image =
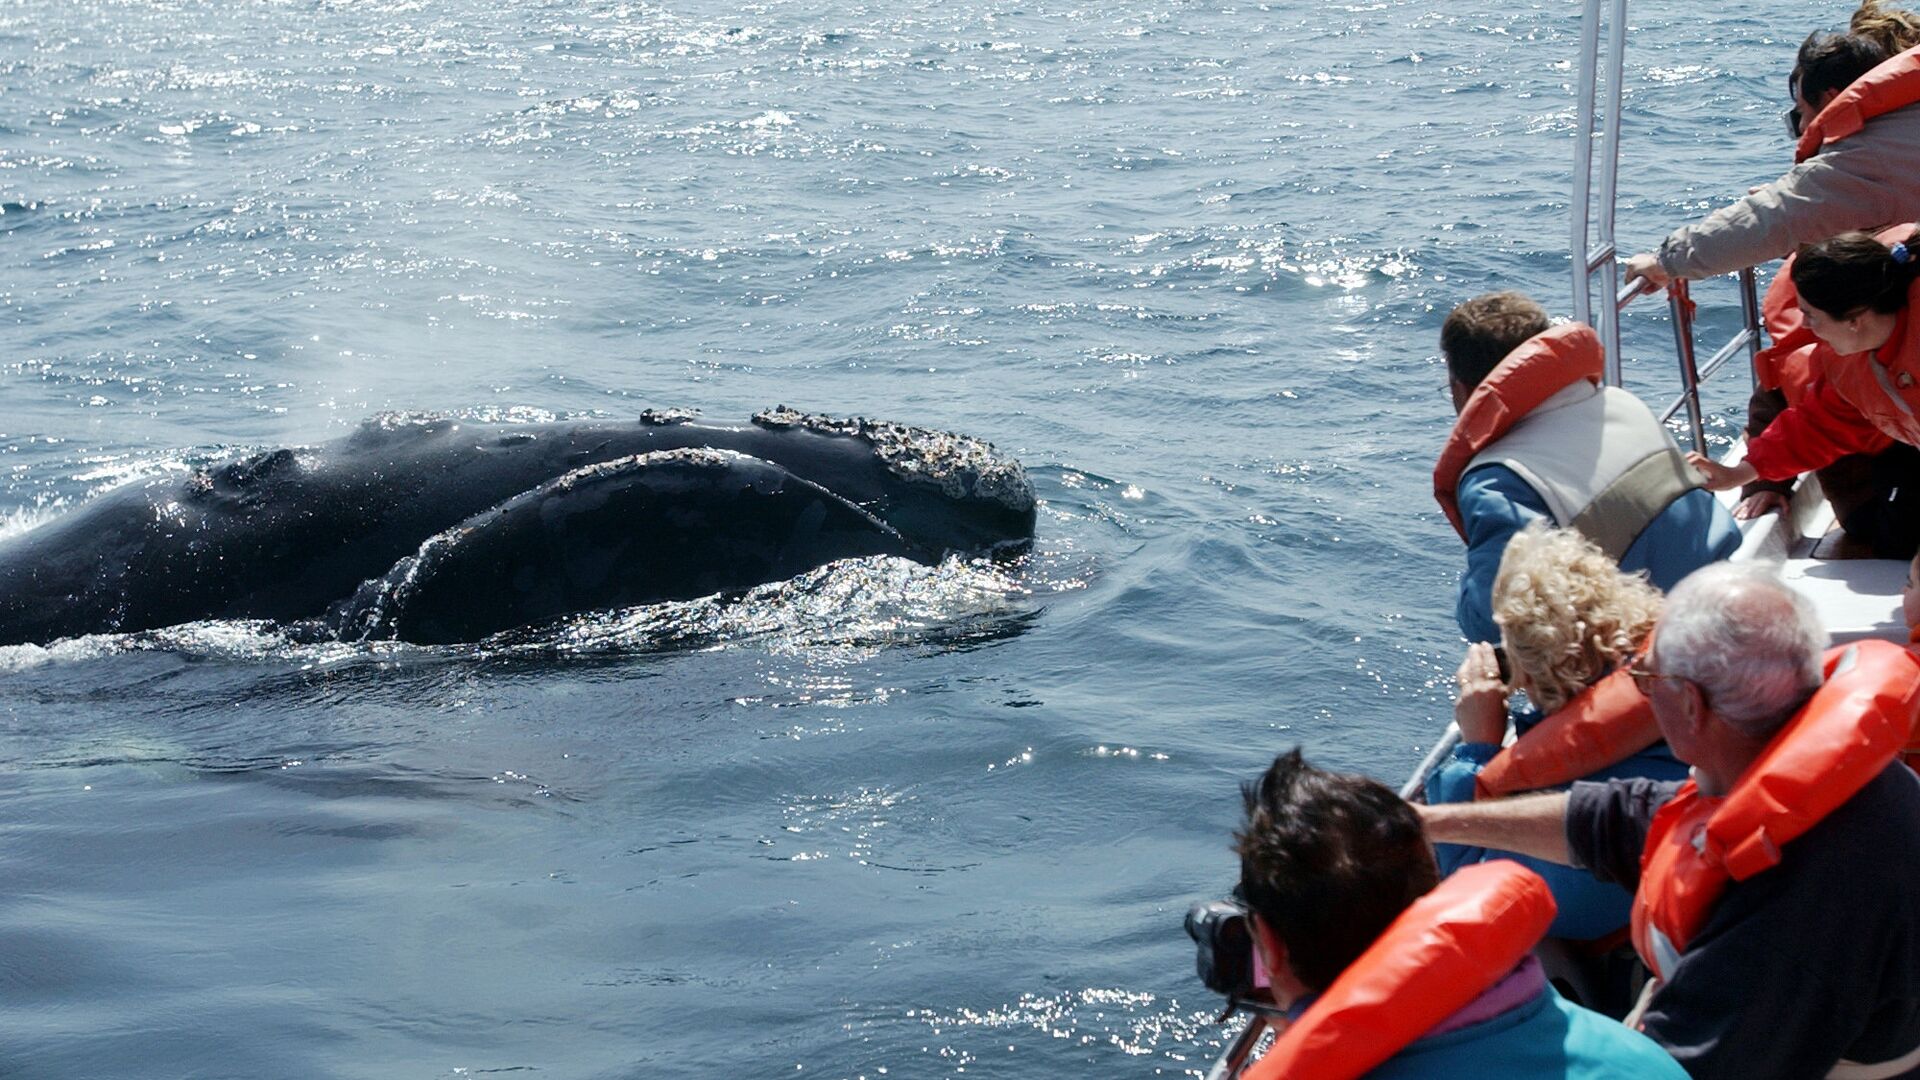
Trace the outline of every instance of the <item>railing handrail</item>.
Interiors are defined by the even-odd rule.
[[[1620,313],[1644,292],[1638,282],[1621,285],[1615,225],[1623,86],[1626,0],[1585,0],[1582,11],[1571,210],[1573,317],[1594,327],[1603,345],[1605,381],[1611,386],[1623,385]],[[1744,326],[1702,366],[1696,363],[1693,310],[1686,281],[1676,281],[1669,292],[1676,353],[1681,368],[1682,394],[1659,416],[1663,424],[1685,407],[1695,451],[1706,453],[1704,418],[1699,397],[1699,386],[1714,374],[1743,346],[1756,361],[1760,339],[1760,317],[1754,268],[1739,271]],[[1600,274],[1612,303],[1594,305],[1593,277]],[[1594,191],[1594,148],[1597,136],[1601,154],[1599,192]],[[1605,53],[1601,52],[1600,24],[1607,22]]]

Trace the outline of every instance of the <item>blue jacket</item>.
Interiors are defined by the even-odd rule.
[[[1492,464],[1473,468],[1460,478],[1457,498],[1468,546],[1467,565],[1458,583],[1456,617],[1463,635],[1470,641],[1500,642],[1499,632],[1491,617],[1491,591],[1503,552],[1511,536],[1533,520],[1550,518],[1546,503],[1516,472],[1502,465]],[[1708,490],[1696,489],[1674,501],[1637,537],[1620,562],[1625,571],[1645,570],[1654,586],[1667,590],[1698,567],[1729,557],[1738,547],[1742,537],[1732,515]]]
[[[1550,1077],[1572,1080],[1685,1080],[1686,1073],[1660,1046],[1644,1035],[1602,1015],[1567,1002],[1549,986],[1525,1004],[1481,1023],[1416,1041],[1367,1075],[1370,1080],[1499,1080]]]

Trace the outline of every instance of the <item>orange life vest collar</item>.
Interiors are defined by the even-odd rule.
[[[1640,693],[1624,665],[1601,678],[1504,748],[1481,770],[1476,779],[1476,798],[1493,798],[1570,783],[1654,745],[1662,738],[1646,697]]]
[[[1825,657],[1826,681],[1722,798],[1703,797],[1692,780],[1654,816],[1642,857],[1640,882],[1631,912],[1631,933],[1637,952],[1655,974],[1664,978],[1704,924],[1728,883],[1753,877],[1779,863],[1783,848],[1854,796],[1895,759],[1920,713],[1920,665],[1906,649],[1887,641],[1869,640],[1830,650]]]
[[[1558,392],[1584,378],[1598,386],[1604,376],[1604,355],[1596,331],[1583,323],[1565,323],[1530,338],[1506,356],[1470,394],[1443,448],[1434,470],[1435,497],[1456,531],[1465,538],[1463,519],[1458,506],[1457,489],[1460,476],[1475,456],[1508,432],[1523,417]]]
[[[1905,51],[1882,63],[1844,89],[1805,126],[1796,148],[1796,163],[1819,154],[1826,145],[1858,133],[1870,119],[1920,101],[1920,46]]]
[[[1462,868],[1408,907],[1275,1042],[1268,1052],[1243,1074],[1247,1080],[1352,1080],[1381,1064],[1505,978],[1543,936],[1556,913],[1556,905],[1542,877],[1510,860],[1495,860]]]

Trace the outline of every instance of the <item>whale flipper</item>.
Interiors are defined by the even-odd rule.
[[[764,460],[725,450],[683,449],[639,454],[576,469],[433,536],[379,579],[368,581],[332,615],[343,639],[395,638],[429,645],[472,641],[500,631],[579,612],[737,592],[768,581],[784,579],[839,559],[880,554],[915,556],[915,549],[894,528],[840,496]]]

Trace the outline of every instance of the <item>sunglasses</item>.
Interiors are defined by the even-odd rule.
[[[1804,119],[1799,103],[1800,75],[1797,71],[1789,78],[1789,96],[1796,104],[1786,111],[1783,118],[1791,136],[1797,140],[1801,136]]]
[[[1684,676],[1662,673],[1650,670],[1646,665],[1650,662],[1649,650],[1634,656],[1627,665],[1627,670],[1636,688],[1643,696],[1650,697],[1653,689],[1661,680],[1672,680],[1687,681]]]

